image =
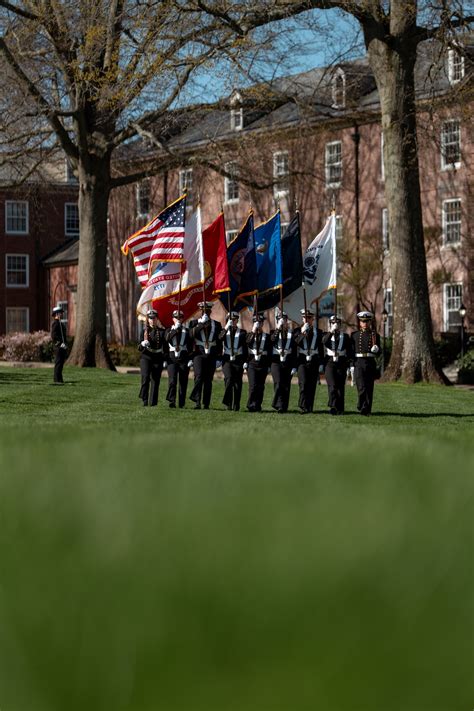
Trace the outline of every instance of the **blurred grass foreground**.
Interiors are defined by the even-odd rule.
[[[348,414],[341,419],[327,416],[325,389],[317,392],[317,414],[303,417],[294,412],[282,417],[270,412],[270,382],[262,414],[230,413],[221,407],[222,383],[215,383],[212,411],[169,410],[164,401],[166,379],[162,384],[159,408],[139,408],[137,376],[65,368],[66,387],[51,387],[51,370],[0,368],[0,711],[273,711],[465,711],[473,708],[473,552],[474,392],[433,386],[377,385],[372,418],[355,415],[355,392],[348,387]],[[290,406],[296,411],[296,385]]]

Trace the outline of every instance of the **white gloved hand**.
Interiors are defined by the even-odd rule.
[[[246,371],[248,367],[248,363],[245,362],[243,365],[243,370]]]
[[[218,360],[216,362],[216,369],[218,369],[222,367],[222,361]]]
[[[336,323],[332,323],[330,327],[330,331],[331,333],[335,333],[338,329],[338,324]]]
[[[277,322],[277,327],[278,329],[282,329],[284,325],[284,319],[280,318]]]
[[[297,369],[296,368],[292,368],[291,372],[291,376],[293,376],[297,373]]]
[[[371,352],[375,354],[378,354],[380,349],[378,345],[374,344],[371,348]]]
[[[232,322],[229,318],[226,322],[225,327],[226,331],[229,331],[232,327]]]
[[[148,340],[144,340],[141,342],[141,346],[144,347],[144,348],[149,346],[150,344]]]
[[[174,325],[174,329],[177,330],[175,329],[181,328],[182,324],[181,321],[178,320]]]
[[[207,323],[210,319],[209,315],[205,313],[201,318],[201,320],[203,323]]]
[[[191,361],[190,359],[187,364],[189,368],[192,367],[193,363],[192,359]]]
[[[60,346],[60,348],[65,349],[67,349],[67,345],[65,343],[61,343]]]
[[[257,321],[256,324],[255,322],[252,328],[252,332],[254,333],[258,333],[257,332],[259,328],[259,325]]]
[[[302,333],[307,333],[309,331],[310,327],[308,323],[305,323],[302,328]]]

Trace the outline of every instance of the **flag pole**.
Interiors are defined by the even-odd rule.
[[[338,313],[338,301],[337,278],[337,262],[336,249],[335,226],[333,231],[334,237],[333,249],[334,253],[334,274],[336,278],[336,285],[334,291],[335,294],[334,299],[334,308],[336,318]],[[335,196],[333,193],[333,204],[331,213],[331,217],[335,220],[336,209],[335,208]]]
[[[298,232],[300,236],[301,260],[303,263],[303,257],[301,239],[300,215],[300,214],[297,202],[295,197],[295,211],[297,219],[298,225]],[[303,291],[303,295],[305,315],[307,311],[307,303],[306,286],[304,276],[304,268],[303,270],[302,287]]]
[[[178,311],[182,310],[181,309],[181,301],[182,281],[182,275],[183,273],[182,268],[183,264],[181,261],[180,266],[180,272],[179,285],[178,304]]]

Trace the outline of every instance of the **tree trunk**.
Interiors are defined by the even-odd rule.
[[[390,258],[394,309],[393,318],[393,348],[390,363],[385,373],[385,381],[402,379],[409,383],[420,381],[443,383],[449,382],[436,363],[430,307],[423,229],[418,157],[417,150],[414,69],[416,57],[416,41],[399,41],[391,46],[381,39],[366,39],[370,65],[374,73],[380,98],[384,144],[385,189],[390,225]]]
[[[79,162],[79,210],[80,228],[78,288],[76,314],[76,330],[73,348],[67,363],[83,367],[102,367],[115,370],[107,350],[106,331],[106,265],[107,243],[107,219],[109,194],[110,158],[106,156],[92,157],[88,155],[86,160]]]

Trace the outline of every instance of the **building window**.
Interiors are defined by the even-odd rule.
[[[66,159],[65,163],[66,169],[66,181],[67,183],[76,184],[79,182],[77,176],[76,176],[72,167],[68,160]]]
[[[190,168],[179,170],[179,188],[180,194],[184,194],[186,191],[186,202],[187,208],[191,208],[193,201],[193,170],[194,169]]]
[[[287,230],[290,223],[288,222],[280,222],[280,238],[283,238]]]
[[[333,108],[340,109],[345,108],[346,100],[346,81],[345,74],[343,70],[339,68],[336,73],[332,80],[332,92]]]
[[[465,74],[464,57],[457,50],[451,49],[448,52],[448,77],[451,84],[455,84],[463,79]]]
[[[6,201],[5,206],[5,231],[9,234],[28,234],[29,228],[29,218],[28,201]]]
[[[343,236],[343,220],[341,215],[336,215],[335,218],[335,234],[336,240],[341,240]]]
[[[63,314],[61,320],[60,318],[61,322],[64,326],[67,326],[68,320],[68,302],[67,300],[65,301],[58,301],[57,306],[62,308],[63,310]]]
[[[444,284],[444,331],[458,331],[461,327],[461,318],[459,312],[462,301],[462,284],[458,283],[454,284]]]
[[[6,307],[6,333],[8,334],[20,332],[29,332],[29,309],[26,307]]]
[[[387,320],[384,325],[384,336],[389,338],[392,334],[393,330],[393,310],[392,289],[388,288],[384,290],[384,307],[387,313]]]
[[[7,287],[29,287],[29,255],[7,254],[6,257],[6,283]]]
[[[226,172],[233,177],[225,177],[224,184],[225,203],[236,203],[239,199],[239,184],[235,177],[237,174],[237,164],[234,162],[228,162],[225,167]]]
[[[234,229],[232,230],[227,230],[226,233],[226,242],[228,246],[238,235],[238,230]]]
[[[238,131],[243,130],[243,108],[241,107],[239,108],[232,108],[231,111],[230,121],[231,123],[231,130]]]
[[[150,213],[150,179],[145,179],[136,185],[136,200],[137,218],[148,218]]]
[[[339,187],[342,179],[342,146],[341,141],[326,143],[325,154],[325,165],[326,187]]]
[[[460,120],[452,120],[443,122],[441,134],[441,158],[442,168],[445,169],[459,168],[461,160],[461,145],[460,124]]]
[[[456,198],[443,201],[442,213],[443,235],[443,245],[448,246],[460,244],[461,238],[461,200]]]
[[[65,203],[65,235],[67,236],[74,237],[79,236],[79,214],[78,207],[77,203]]]
[[[381,148],[381,180],[384,181],[385,179],[384,157],[384,134],[382,130],[381,135],[381,144],[380,142]]]
[[[383,207],[382,212],[382,245],[384,251],[389,251],[390,247],[389,222],[388,209]]]
[[[273,154],[273,167],[274,189],[274,193],[275,197],[287,195],[289,191],[289,168],[288,151],[281,151]]]

